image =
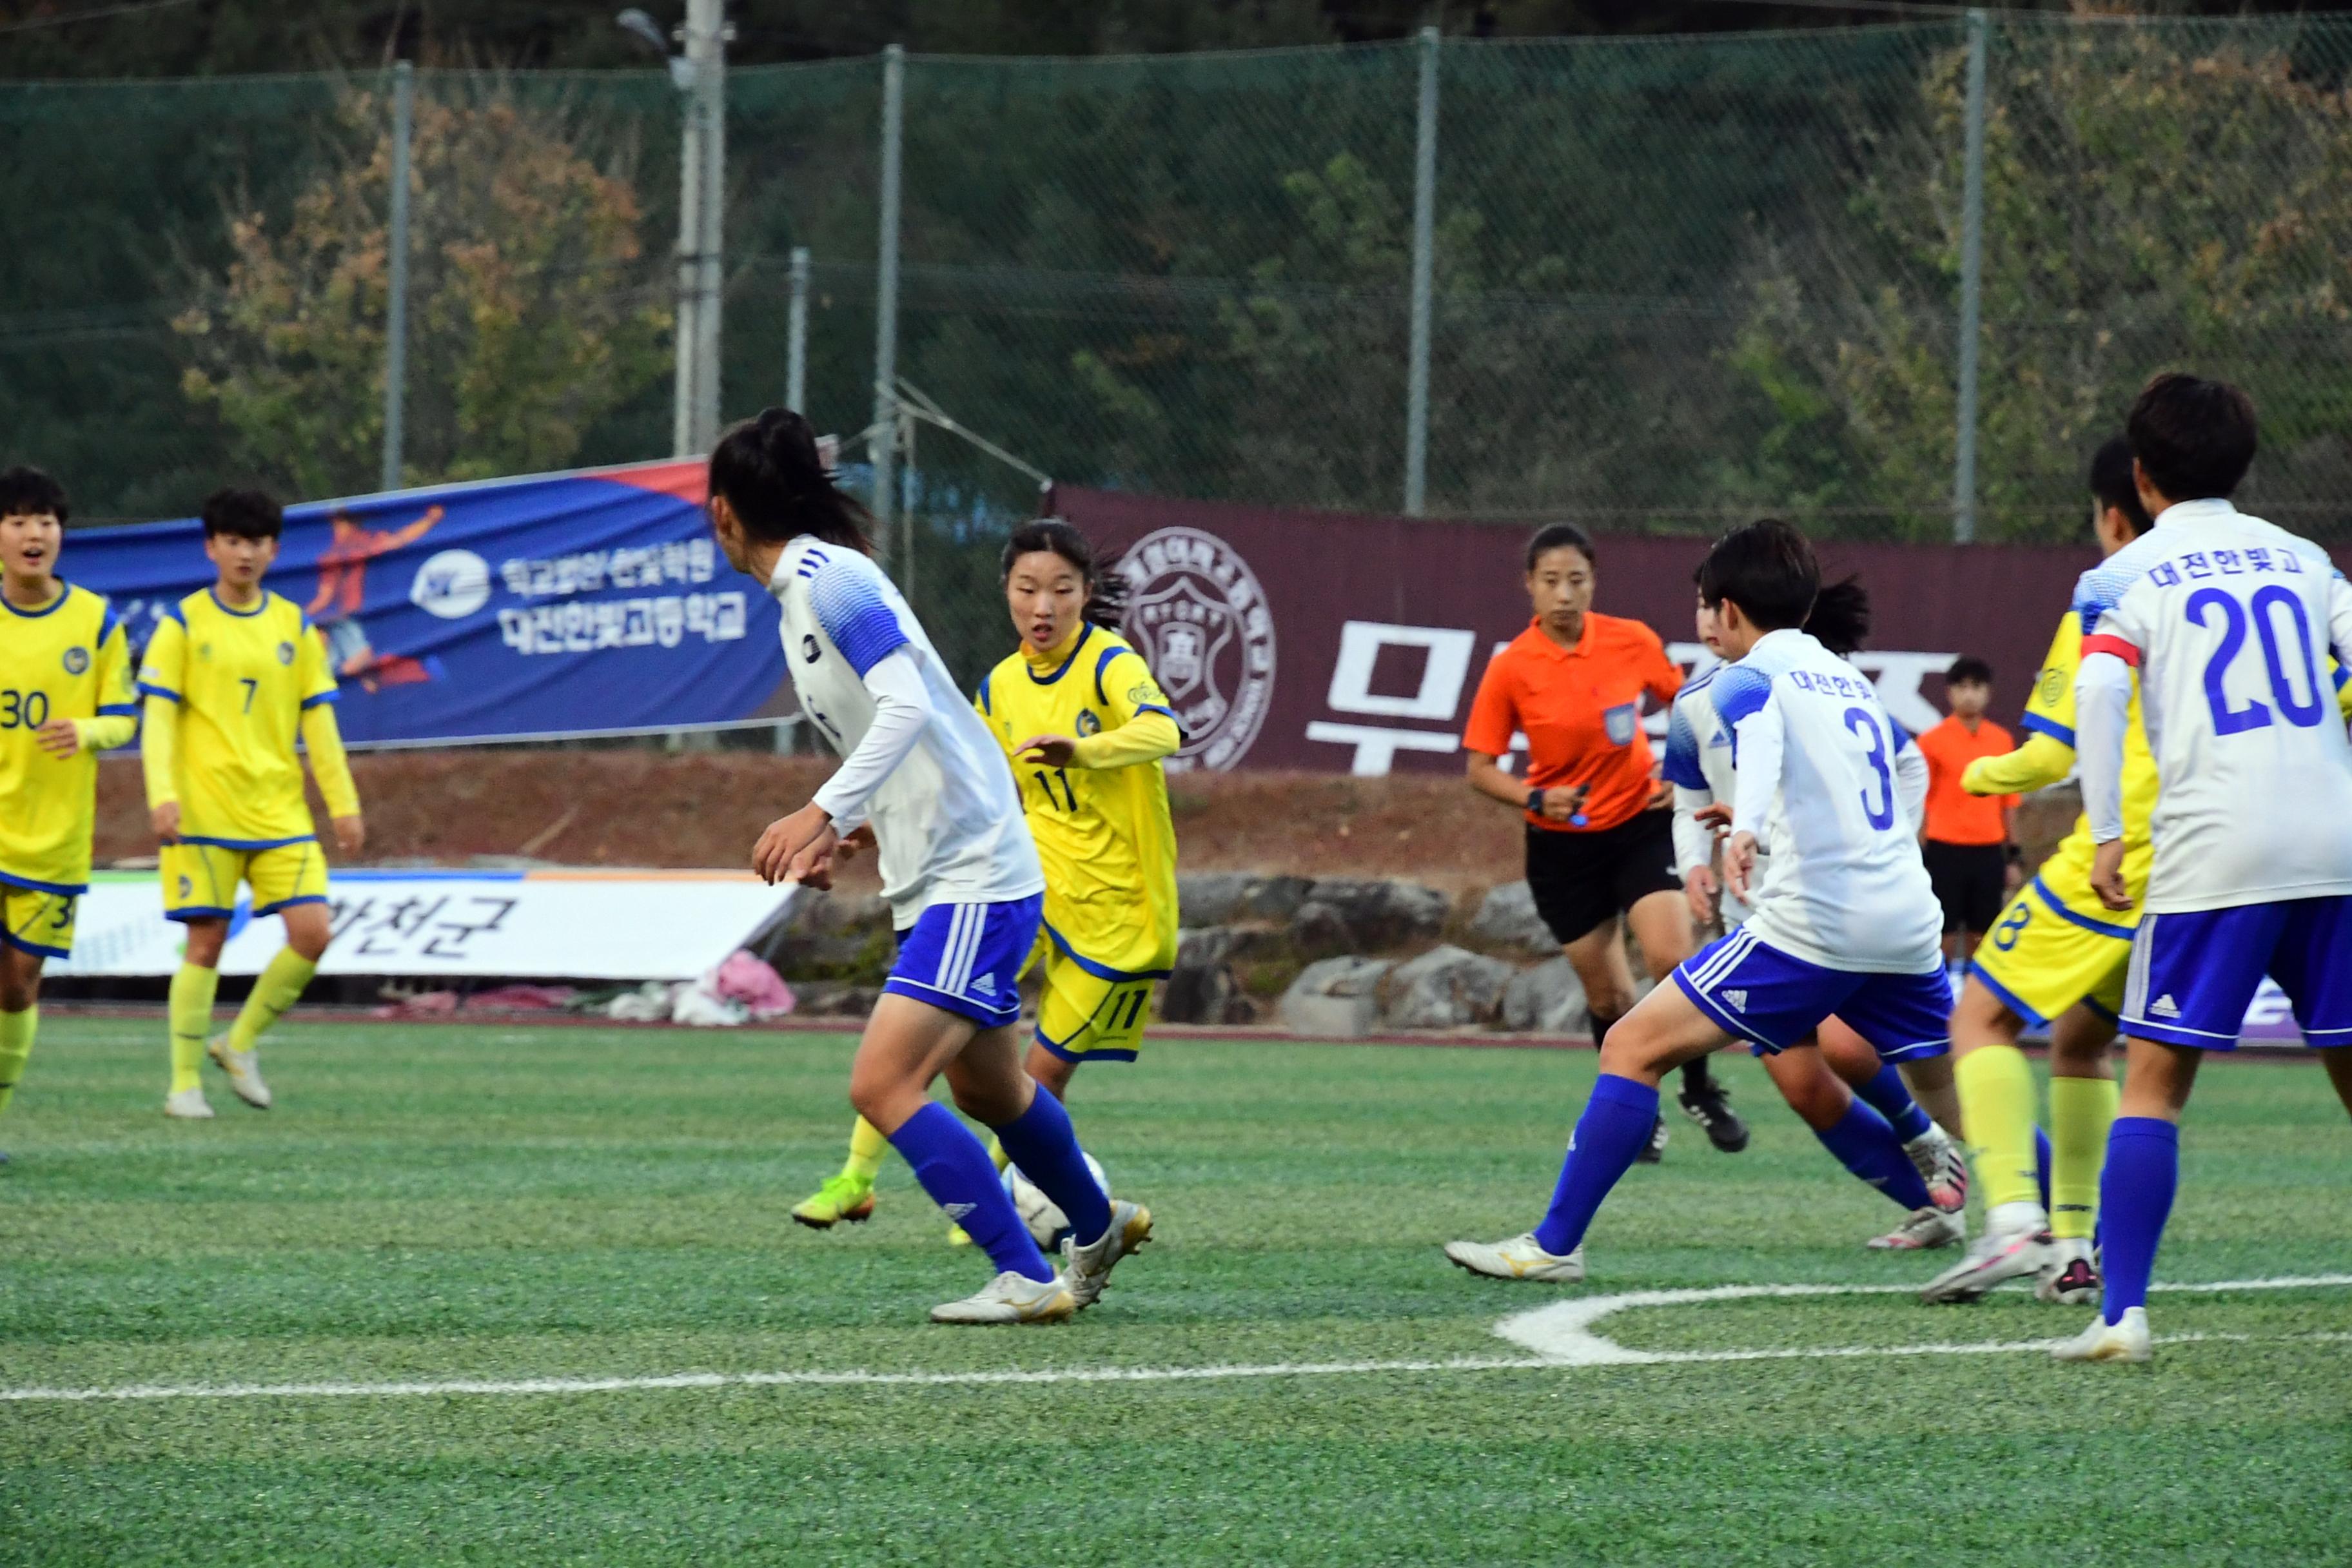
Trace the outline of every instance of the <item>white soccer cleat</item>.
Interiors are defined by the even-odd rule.
[[[2098,1318],[2078,1336],[2053,1346],[2052,1355],[2063,1362],[2120,1362],[2143,1364],[2152,1360],[2152,1340],[2144,1308],[2126,1308],[2120,1321],[2111,1325]]]
[[[2100,1299],[2102,1285],[2092,1242],[2082,1237],[2053,1240],[2038,1277],[2035,1294],[2038,1300],[2049,1304],[2080,1305],[2095,1303]]]
[[[170,1118],[190,1120],[214,1119],[215,1114],[199,1086],[171,1093],[167,1097],[163,1113]]]
[[[1077,1307],[1067,1286],[1058,1275],[1042,1283],[1011,1270],[1000,1274],[974,1296],[934,1307],[929,1315],[935,1323],[982,1325],[1058,1322],[1072,1318]]]
[[[1152,1220],[1149,1209],[1140,1205],[1122,1200],[1110,1201],[1110,1222],[1103,1236],[1083,1247],[1072,1237],[1065,1239],[1063,1277],[1078,1310],[1095,1304],[1106,1288],[1111,1269],[1118,1260],[1139,1249],[1150,1237]]]
[[[268,1110],[272,1102],[271,1093],[258,1072],[257,1050],[238,1051],[229,1047],[226,1035],[214,1037],[207,1045],[207,1055],[228,1077],[233,1090],[239,1099],[255,1109]]]
[[[1867,1247],[1879,1250],[1926,1250],[1944,1248],[1961,1244],[1967,1239],[1965,1213],[1931,1206],[1916,1210],[1894,1230],[1869,1239]]]
[[[1948,1212],[1964,1210],[1970,1181],[1961,1142],[1931,1122],[1928,1131],[1903,1145],[1926,1185],[1935,1207]]]
[[[1564,1257],[1549,1254],[1530,1233],[1495,1244],[1457,1241],[1446,1244],[1443,1250],[1450,1261],[1471,1273],[1504,1279],[1573,1284],[1584,1280],[1585,1269],[1581,1245]]]
[[[2050,1252],[2045,1230],[2036,1228],[1991,1229],[1970,1248],[1966,1258],[1928,1282],[1920,1291],[1921,1301],[1930,1304],[1970,1302],[1978,1300],[2009,1279],[2040,1274]]]

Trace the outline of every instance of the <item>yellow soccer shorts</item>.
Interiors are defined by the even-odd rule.
[[[1030,964],[1040,972],[1042,984],[1035,1039],[1046,1051],[1066,1061],[1134,1061],[1138,1057],[1142,1035],[1151,1020],[1150,995],[1154,978],[1121,975],[1060,949],[1042,931]]]
[[[316,840],[307,838],[288,843],[254,847],[184,840],[163,847],[160,857],[165,918],[180,921],[233,916],[240,882],[251,889],[253,916],[267,916],[296,905],[327,901],[327,864]]]
[[[2134,926],[2116,923],[2083,876],[2060,870],[2031,880],[2004,909],[1977,951],[1969,969],[2013,1013],[2032,1026],[2045,1026],[2078,1002],[2085,1002],[2113,1023],[2122,1004],[2134,933]]]
[[[27,887],[13,883],[0,883],[0,942],[40,958],[67,958],[73,947],[79,895]]]

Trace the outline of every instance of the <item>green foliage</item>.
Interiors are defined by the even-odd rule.
[[[407,478],[413,484],[556,469],[575,458],[588,427],[660,375],[668,313],[653,300],[626,158],[600,170],[578,149],[569,119],[495,85],[474,102],[419,98],[412,147]],[[183,385],[192,403],[219,410],[244,467],[278,480],[295,496],[327,496],[371,487],[382,441],[392,147],[386,103],[375,92],[352,90],[340,108],[343,141],[327,170],[297,196],[282,226],[250,209],[230,215],[230,264],[198,279],[196,300],[173,321],[190,352]]]

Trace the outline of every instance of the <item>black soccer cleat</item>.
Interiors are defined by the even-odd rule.
[[[1728,1153],[1742,1152],[1749,1142],[1749,1132],[1743,1121],[1727,1106],[1727,1091],[1711,1078],[1695,1089],[1687,1085],[1677,1095],[1685,1113],[1701,1127],[1716,1150]]]
[[[1635,1156],[1636,1163],[1655,1164],[1660,1163],[1667,1142],[1667,1129],[1661,1115],[1654,1118],[1652,1131],[1648,1140]]]

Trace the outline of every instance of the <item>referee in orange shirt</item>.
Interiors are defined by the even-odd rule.
[[[1948,963],[1969,959],[2008,900],[2007,859],[2017,795],[1980,796],[1968,794],[1959,784],[1969,763],[1981,757],[2005,755],[2015,748],[2010,731],[1984,717],[1993,694],[1993,671],[1983,658],[1964,655],[1951,665],[1945,679],[1953,713],[1916,739],[1929,767],[1929,783],[1921,833],[1923,859],[1945,916],[1945,948]]]
[[[1674,862],[1671,814],[1653,775],[1653,755],[1641,721],[1641,698],[1669,703],[1683,681],[1656,633],[1642,623],[1592,612],[1597,580],[1593,542],[1572,524],[1552,524],[1538,531],[1528,542],[1525,582],[1534,613],[1528,628],[1493,657],[1483,676],[1464,738],[1469,783],[1476,792],[1522,812],[1526,822],[1526,876],[1538,913],[1575,968],[1586,994],[1595,1045],[1637,999],[1619,921],[1630,927],[1652,974],[1661,977],[1697,949],[1697,936]],[[1737,1152],[1749,1137],[1702,1058],[1684,1067],[1680,1102],[1719,1150]],[[1526,778],[1517,780],[1500,765],[1517,733],[1525,735],[1529,752]],[[1666,1141],[1662,1117],[1642,1158],[1654,1162]]]

